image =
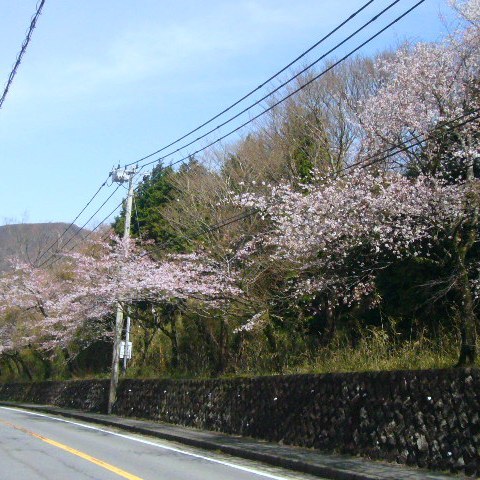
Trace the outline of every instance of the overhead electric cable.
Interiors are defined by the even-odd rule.
[[[92,229],[87,232],[82,238],[83,242],[94,233],[98,229],[123,205],[123,201],[115,207],[107,216]],[[80,243],[76,243],[65,251],[60,252],[60,251],[51,256],[48,260],[52,260],[49,266],[51,266],[55,263],[61,259],[61,254],[65,254],[69,253],[75,249]],[[104,241],[107,237],[103,239]]]
[[[207,149],[231,135],[257,119],[308,86],[347,59],[362,48],[406,16],[423,3],[426,0],[419,0],[419,1],[376,33],[363,42],[354,49],[323,71],[316,75],[308,81],[254,117],[250,119],[221,137],[211,142],[206,146],[171,163],[162,168],[157,174],[162,170],[172,167],[189,159],[193,156]],[[385,9],[370,20],[369,23],[382,14],[392,6],[398,2],[398,0],[389,5]],[[142,168],[162,160],[165,156],[142,165]],[[154,179],[155,175],[150,178]],[[130,166],[130,163],[125,166]]]
[[[392,146],[388,149],[381,153],[348,165],[344,167],[341,171],[342,172],[349,170],[356,167],[366,168],[389,158],[397,154],[408,150],[414,147],[421,145],[429,140],[435,139],[436,132],[440,131],[446,128],[458,128],[463,126],[480,118],[480,108],[478,108],[458,116],[453,119],[438,125],[426,136],[422,139],[419,139],[419,135],[415,136],[416,143],[409,143],[413,139],[409,139]],[[376,161],[375,159],[376,155],[383,155],[385,156]],[[451,124],[460,120],[464,120],[460,123],[452,126]],[[393,152],[384,155],[391,150]],[[475,115],[471,118],[463,119]]]
[[[45,0],[41,0],[37,7],[35,15],[32,17],[30,25],[25,38],[22,44],[21,49],[17,57],[11,72],[6,83],[2,96],[0,98],[0,110],[2,107],[4,102],[18,69],[21,62],[22,58],[25,53],[31,38],[34,29],[37,21],[40,15],[45,2]]]
[[[83,225],[64,243],[61,250],[63,250],[73,239],[75,237],[81,233],[84,230],[86,226],[95,216],[106,204],[110,200],[120,187],[120,183],[101,205],[97,209]],[[53,257],[59,253],[55,252],[40,264],[36,267],[40,268],[47,263]]]
[[[401,20],[414,10],[420,6],[426,0],[420,0],[381,29],[337,61],[302,85],[254,117],[217,139],[200,149],[180,159],[165,166],[161,170],[172,167],[189,159],[193,156],[207,149],[231,135],[257,119],[308,86],[312,83],[317,80],[347,59],[366,45],[372,41]],[[370,23],[394,4],[399,2],[396,0],[385,9],[370,20]],[[162,157],[153,161],[143,164],[142,168],[157,162],[166,157]],[[130,163],[125,166],[130,166]]]
[[[398,22],[424,2],[426,0],[420,0],[406,11],[354,49],[323,71],[316,75],[308,81],[257,115],[238,127],[202,148],[176,161],[169,164],[165,168],[171,167],[186,160],[203,151],[234,133],[274,108],[309,85],[344,61],[384,32]],[[229,224],[251,215],[251,212],[245,216],[238,215],[226,220]],[[120,203],[101,223],[107,220],[122,204]],[[143,164],[142,168],[148,165],[155,163],[164,158],[162,157],[153,161]],[[400,1],[397,0],[383,11],[377,14],[376,18],[389,8]],[[213,226],[210,228],[220,228],[226,225],[223,224],[219,226]],[[393,152],[387,156],[391,156],[400,152]],[[203,231],[201,235],[209,232]],[[130,166],[130,163],[125,166]],[[346,42],[343,40],[342,44]],[[380,161],[384,159],[383,157]]]
[[[68,242],[65,243],[60,250],[52,254],[48,259],[38,266],[39,267],[43,266],[50,260],[54,257],[58,257],[50,263],[52,264],[58,260],[60,254],[67,244],[71,242],[80,232],[84,230],[86,226],[95,216],[107,203],[109,201],[122,185],[119,183],[115,189],[110,195],[81,227],[69,238]],[[97,226],[90,230],[82,237],[82,242],[86,239],[94,232],[112,216],[123,204],[124,200],[123,200],[101,221],[97,225]],[[67,253],[72,251],[80,243],[76,242],[71,248],[66,251]],[[133,178],[137,177],[140,173],[144,167],[140,167],[133,177]],[[109,176],[105,182],[105,184],[108,180]]]
[[[370,159],[364,159],[356,164],[352,164],[348,165],[342,169],[344,172],[356,166],[363,168],[385,160],[406,150],[421,145],[429,139],[433,137],[431,133],[429,136],[424,139],[412,144],[410,139],[395,146],[390,147],[382,153],[378,153],[371,157],[371,162],[366,164],[364,163]],[[353,50],[328,68],[330,70],[352,55],[360,49],[422,4],[426,0],[420,0],[405,12]],[[249,217],[255,214],[255,211],[236,215],[227,219],[222,223],[209,227],[209,229],[201,231],[197,235],[189,238],[193,239],[215,230]],[[326,73],[325,71],[317,75],[308,82],[297,89],[263,112],[260,113],[257,117],[262,115],[290,97]],[[441,125],[437,128],[444,128],[450,123],[471,115],[476,111],[471,111]],[[191,157],[192,154],[181,159],[166,166],[167,168],[186,160]],[[455,126],[456,128],[479,118],[479,115]],[[193,155],[211,146],[219,141],[223,140],[224,136],[199,151],[193,153]],[[245,125],[245,124],[226,135],[227,136]],[[247,124],[256,119],[255,118],[247,122]],[[154,162],[150,162],[142,166],[148,165]]]
[[[238,105],[246,99],[261,89],[274,79],[283,73],[330,37],[349,22],[355,18],[359,14],[376,0],[371,0],[366,3],[313,45],[294,59],[287,65],[275,73],[254,89],[250,91],[226,108],[197,127],[163,147],[137,160],[125,165],[128,166],[141,162],[167,149],[183,140],[192,134],[198,131]]]
[[[97,226],[90,230],[88,232],[85,236],[84,239],[88,238],[90,236],[104,224],[123,204],[123,199],[122,202],[119,204],[102,219],[97,225]],[[109,237],[108,236],[102,239],[105,240]],[[71,248],[70,250],[67,251],[71,251]]]
[[[332,176],[336,178],[344,176],[347,171],[355,167],[362,168],[366,168],[382,162],[402,152],[415,147],[420,146],[429,140],[434,139],[437,131],[446,128],[457,128],[465,125],[473,121],[480,119],[480,109],[475,109],[470,112],[461,115],[447,122],[441,124],[437,127],[428,135],[424,138],[411,143],[411,139],[399,143],[388,148],[383,151],[354,163],[347,165],[340,170],[333,173]],[[182,235],[185,239],[194,240],[200,237],[229,225],[253,216],[258,213],[257,209],[252,211],[240,213],[232,216],[224,220],[205,229],[201,229],[196,234],[188,236]],[[470,116],[476,113],[476,116],[467,119],[456,125],[451,125],[452,123]],[[164,248],[169,246],[167,242],[160,246]]]
[[[250,105],[207,132],[180,147],[175,150],[164,155],[159,159],[155,160],[163,160],[171,156],[205,138],[231,122],[272,96],[277,92],[296,79],[324,59],[358,34],[368,26],[378,19],[394,6],[402,0],[395,0],[364,24],[328,51],[319,57],[287,80],[283,82],[274,89]],[[154,162],[144,164],[148,165]],[[149,155],[148,158],[152,156],[154,155]],[[125,166],[131,165],[130,163]]]
[[[67,242],[62,246],[64,247],[73,240],[75,236],[79,235],[81,231],[83,231],[86,226],[95,216],[106,204],[113,196],[117,191],[123,185],[119,183],[116,188],[106,200],[102,204],[90,217],[84,224],[84,225],[74,232]],[[74,223],[86,209],[93,200],[98,194],[102,188],[106,185],[110,176],[110,174],[105,181],[100,187],[88,203],[84,206],[82,210],[72,222],[69,227],[73,226]],[[59,253],[59,250],[49,257],[50,258],[38,266],[43,266],[51,258]],[[140,167],[136,173],[135,173],[134,177],[138,176],[144,167]],[[112,213],[118,209],[123,203],[123,199],[118,206],[117,205]],[[90,233],[83,237],[83,239],[88,237]],[[101,224],[106,220],[102,220]],[[94,232],[98,226],[93,230]],[[74,247],[78,244],[75,244],[74,246]],[[54,245],[59,241],[57,241]]]
[[[240,130],[270,111],[317,80],[343,62],[387,30],[410,13],[427,0],[420,0],[401,15],[396,18],[376,33],[363,42],[330,66],[304,83],[294,90],[261,112],[232,130],[201,148],[167,165],[163,168],[168,168],[184,162],[193,156],[204,151]],[[159,158],[143,164],[144,167],[158,162],[167,157],[165,156]],[[396,3],[400,0],[397,0],[393,3]],[[170,152],[172,154],[177,152]]]
[[[335,177],[344,176],[347,171],[355,167],[366,168],[386,160],[402,152],[423,144],[427,141],[435,138],[437,131],[447,128],[458,128],[476,120],[480,119],[480,109],[476,109],[443,123],[434,128],[427,136],[411,144],[412,139],[408,139],[362,160],[351,164],[347,165],[338,171],[331,173]],[[199,229],[198,232],[192,235],[181,234],[182,237],[190,241],[195,240],[204,235],[221,229],[229,225],[253,216],[259,212],[256,209],[251,211],[238,213],[206,228]],[[86,239],[91,235],[113,215],[122,205],[122,201],[94,228],[85,235],[82,240]],[[173,243],[167,241],[160,245],[161,248],[166,248]],[[49,258],[56,256],[51,265],[61,258],[57,253]],[[69,248],[65,253],[72,251],[78,244],[78,243]],[[463,120],[460,124],[453,124],[459,120]],[[104,241],[109,237],[107,236],[103,238]],[[473,116],[472,118],[467,118]]]
[[[123,199],[121,203],[120,203],[103,218],[94,228],[88,231],[82,239],[82,240],[86,240],[89,237],[104,224],[123,204]],[[77,245],[78,247],[78,243],[69,248],[67,251],[67,253],[72,251]],[[104,240],[106,239],[105,237]]]
[[[69,230],[73,227],[75,223],[97,196],[103,188],[104,188],[108,181],[109,176],[100,186],[91,198],[77,215],[67,227],[56,240],[56,241],[51,244],[46,250],[44,250],[36,260],[37,264],[53,247],[59,243],[60,239],[62,239]]]
[[[192,153],[185,156],[165,166],[161,170],[172,167],[189,159],[193,156],[213,146],[257,119],[311,84],[340,64],[391,27],[410,13],[426,0],[419,0],[419,1],[376,33],[370,37],[333,64],[290,93],[260,113],[224,135]],[[369,24],[401,0],[396,0],[371,19],[364,26]],[[163,160],[165,156],[143,164],[141,168],[148,166]],[[337,48],[347,40],[345,40],[337,44]],[[175,151],[170,154],[172,154],[185,147],[181,147]],[[132,165],[132,163],[124,165],[126,167]]]

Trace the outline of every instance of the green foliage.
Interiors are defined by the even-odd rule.
[[[133,237],[141,238],[143,240],[153,240],[156,244],[164,246],[173,251],[183,251],[185,248],[185,241],[179,236],[165,219],[162,213],[165,206],[176,199],[176,194],[172,179],[176,174],[171,167],[164,168],[160,163],[153,170],[150,176],[144,179],[137,188],[135,193],[132,214],[131,233]],[[123,235],[123,231],[125,222],[125,205],[121,213],[115,220],[113,224],[114,231],[119,235]]]
[[[437,262],[426,259],[393,260],[376,278],[375,306],[359,303],[350,308],[325,294],[296,296],[294,287],[302,267],[290,265],[288,260],[268,263],[268,254],[259,249],[255,258],[241,272],[249,293],[233,307],[221,311],[205,308],[194,301],[177,301],[162,305],[138,304],[132,313],[134,356],[127,373],[130,377],[196,377],[377,370],[450,367],[456,363],[458,354],[458,324],[452,308],[452,289],[447,256],[440,251],[433,252]],[[342,102],[346,99],[353,104],[378,87],[372,59],[358,59],[338,75],[334,72],[321,83],[303,91],[302,96],[275,109],[266,123],[238,142],[207,153],[206,159],[218,162],[211,167],[193,157],[177,170],[157,164],[150,177],[142,181],[136,190],[132,221],[132,236],[155,242],[150,248],[154,253],[192,251],[198,247],[234,264],[236,251],[259,232],[269,232],[269,218],[250,217],[242,222],[232,222],[199,239],[196,234],[239,213],[221,202],[225,196],[241,193],[255,184],[260,191],[266,183],[298,182],[296,186],[312,180],[314,169],[327,173],[343,167],[350,158],[348,148],[360,146],[361,140],[350,127],[351,111]],[[106,375],[110,367],[111,343],[98,341],[84,351],[80,344],[71,346],[71,354],[60,350],[49,357],[29,349],[0,356],[0,380],[32,380]],[[454,157],[463,139],[453,129],[437,130],[425,147],[410,150],[410,160],[403,165],[408,176],[416,177],[422,174],[440,174],[450,182],[466,179],[466,160]],[[249,331],[234,330],[259,313],[263,322]],[[364,253],[360,247],[348,257],[349,266],[362,264]],[[125,212],[124,208],[113,224],[116,234],[123,235]],[[480,259],[478,241],[467,254]],[[475,176],[480,177],[480,165],[474,164]],[[338,90],[343,93],[332,103],[333,93]],[[320,277],[321,272],[306,272]]]
[[[447,182],[454,183],[465,180],[469,169],[471,166],[475,178],[480,178],[480,164],[476,158],[459,158],[457,154],[465,149],[465,142],[475,145],[478,141],[480,137],[480,133],[477,131],[470,134],[468,140],[465,137],[465,132],[460,133],[451,127],[438,125],[424,148],[418,150],[415,158],[408,161],[406,167],[406,175],[413,178],[422,175],[436,175],[444,178]]]
[[[292,156],[294,160],[297,174],[300,179],[304,182],[308,182],[312,180],[312,175],[315,165],[314,161],[315,151],[317,147],[316,142],[309,135],[303,135],[296,143],[294,151]]]
[[[449,323],[451,315],[447,294],[442,296],[441,292],[445,286],[441,281],[442,277],[448,279],[442,267],[437,264],[424,262],[416,259],[407,259],[389,266],[379,276],[377,280],[377,289],[382,300],[380,308],[384,316],[393,317],[400,317],[404,319],[421,319],[426,326],[433,327],[432,323],[440,326],[443,321]]]
[[[303,365],[286,370],[290,373],[312,372],[317,373],[347,372],[390,370],[427,369],[448,368],[455,364],[458,356],[458,343],[455,335],[444,332],[438,338],[434,339],[423,334],[412,340],[405,340],[394,332],[377,327],[373,327],[358,333],[360,341],[354,346],[346,339],[339,336],[326,348],[319,351],[317,356]]]

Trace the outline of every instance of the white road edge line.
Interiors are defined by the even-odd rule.
[[[253,468],[245,467],[232,463],[193,453],[176,448],[123,434],[107,430],[93,426],[71,421],[40,413],[34,412],[21,408],[16,408],[0,406],[0,409],[8,410],[25,413],[30,415],[48,418],[52,420],[74,425],[93,430],[134,441],[166,450],[182,454],[188,456],[205,460],[210,462],[220,464],[232,468],[268,478],[274,480],[292,480],[287,477],[276,476]]]

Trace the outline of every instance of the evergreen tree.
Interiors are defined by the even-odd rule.
[[[176,174],[171,167],[164,167],[159,163],[153,170],[150,176],[145,178],[140,184],[135,192],[132,213],[132,223],[131,232],[132,236],[144,240],[153,240],[156,246],[175,251],[183,251],[184,247],[182,239],[174,230],[164,218],[162,214],[162,209],[170,202],[175,201],[175,193],[172,178]],[[125,218],[125,206],[124,204],[121,214],[117,216],[113,224],[114,231],[120,235],[123,233]]]

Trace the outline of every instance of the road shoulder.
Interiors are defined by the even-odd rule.
[[[337,480],[381,480],[385,479],[412,480],[422,479],[433,480],[459,479],[467,477],[437,473],[383,462],[375,462],[360,458],[348,456],[324,454],[314,450],[288,446],[247,438],[206,431],[163,423],[94,413],[43,405],[23,404],[12,402],[0,402],[1,405],[45,413],[117,428],[122,430],[176,442],[206,450],[217,451],[245,459],[263,462],[267,464],[300,472]]]

